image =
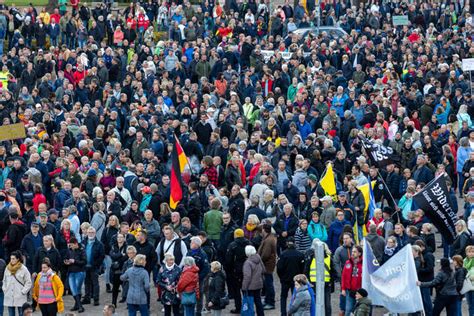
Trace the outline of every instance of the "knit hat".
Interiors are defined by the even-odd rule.
[[[239,238],[244,237],[244,231],[241,229],[239,228],[235,230],[234,233],[234,238]]]
[[[367,297],[368,296],[368,292],[363,288],[361,288],[355,292],[357,292],[357,293],[363,297]]]

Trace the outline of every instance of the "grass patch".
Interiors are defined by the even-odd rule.
[[[16,6],[20,7],[29,6],[30,3],[33,3],[34,6],[45,6],[48,2],[48,0],[6,0],[5,3],[6,5],[10,7],[13,3]]]

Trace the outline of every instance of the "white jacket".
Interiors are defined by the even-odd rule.
[[[22,265],[15,275],[12,275],[8,268],[5,270],[2,289],[4,293],[4,306],[11,307],[20,307],[27,302],[27,295],[32,287],[32,283],[29,271],[28,270],[25,265]]]

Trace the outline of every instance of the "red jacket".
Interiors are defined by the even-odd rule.
[[[197,299],[200,295],[199,290],[199,269],[195,264],[194,266],[187,268],[184,269],[181,275],[177,285],[177,289],[178,293],[189,292],[195,291]]]
[[[255,177],[258,173],[260,171],[260,167],[261,163],[259,162],[258,162],[251,168],[249,178],[249,184],[251,187],[254,183],[254,181],[253,181]],[[259,179],[257,179],[257,184],[259,181]]]
[[[354,269],[354,264],[352,257],[351,259],[347,260],[344,266],[342,273],[341,289],[344,290],[356,291],[362,287],[362,260],[361,258],[357,264],[357,269]]]

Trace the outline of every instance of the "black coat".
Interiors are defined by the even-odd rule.
[[[47,258],[50,260],[52,270],[58,272],[60,267],[61,267],[62,261],[61,256],[59,252],[56,248],[52,248],[48,250],[46,248],[42,247],[37,250],[34,260],[33,265],[33,272],[39,273],[41,270],[41,266],[43,262],[44,259]]]
[[[277,263],[277,273],[280,279],[281,283],[292,284],[294,276],[304,273],[305,261],[305,257],[303,253],[293,248],[290,248],[282,252],[279,260]]]
[[[294,236],[299,225],[299,221],[297,217],[292,214],[290,214],[288,221],[288,226],[286,230],[285,229],[285,214],[281,214],[276,220],[273,226],[280,242],[284,241],[285,240],[289,237]],[[282,232],[283,232],[285,231],[287,232],[287,236],[285,237],[281,236]]]
[[[126,253],[127,245],[125,242],[120,248],[116,242],[112,247],[110,252],[110,256],[112,260],[112,262],[111,271],[115,274],[121,274],[122,269],[125,262],[128,258],[127,254]]]
[[[153,246],[150,242],[146,241],[146,242],[142,244],[138,241],[137,240],[134,244],[134,245],[137,251],[137,254],[141,254],[145,255],[147,259],[145,269],[149,272],[151,272],[153,268],[157,263],[157,255],[155,250]]]
[[[6,257],[9,257],[12,252],[16,250],[20,249],[21,244],[24,237],[27,233],[27,229],[25,224],[19,220],[9,226],[3,239],[3,244],[5,248],[6,252]]]
[[[209,303],[210,302],[214,303],[211,309],[218,310],[225,308],[220,305],[220,300],[225,294],[225,281],[226,277],[224,271],[217,271],[219,272],[209,273],[209,290],[207,298]]]
[[[101,241],[104,247],[105,255],[109,255],[113,241],[114,236],[116,236],[118,232],[118,229],[114,227],[106,227],[103,232],[101,237]]]
[[[227,225],[222,225],[221,229],[220,238],[217,251],[218,251],[218,257],[221,262],[224,262],[226,254],[228,247],[230,244],[234,239],[234,232],[238,227],[231,219],[231,222]]]
[[[252,244],[248,240],[243,237],[239,237],[229,244],[227,251],[225,266],[225,270],[227,271],[227,274],[231,275],[238,280],[243,280],[243,265],[247,258],[245,251],[245,246]]]
[[[232,218],[239,226],[242,225],[245,209],[245,205],[243,196],[239,193],[239,194],[235,196],[231,196],[228,202],[228,211],[231,215]]]
[[[33,273],[33,264],[36,252],[36,248],[33,241],[32,237],[32,233],[28,233],[24,238],[21,245],[21,250],[23,255],[25,256],[26,260],[25,264],[29,271]],[[40,237],[42,241],[42,239],[40,234],[37,235]]]
[[[86,268],[92,268],[96,270],[99,270],[103,263],[105,256],[104,247],[102,243],[99,240],[95,239],[92,246],[91,253],[91,258],[93,258],[90,265],[86,263]],[[84,249],[86,249],[86,261],[87,259],[87,246],[89,242],[89,238],[85,238],[83,242]]]
[[[68,272],[83,272],[85,271],[86,261],[86,253],[84,248],[81,243],[80,245],[79,243],[79,248],[74,250],[69,248],[66,255],[64,259],[73,259],[74,261],[75,262],[68,265],[66,265],[68,269]]]

